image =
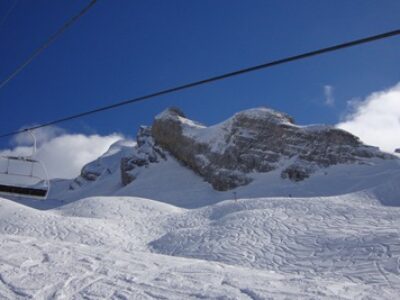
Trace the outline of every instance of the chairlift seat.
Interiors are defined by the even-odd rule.
[[[41,198],[45,198],[47,195],[48,191],[47,189],[43,189],[28,187],[21,187],[8,185],[0,184],[0,193],[3,193],[18,196],[37,197]]]
[[[37,163],[38,161],[28,157],[18,156],[6,156],[4,157],[10,160],[24,161],[25,162]]]
[[[49,193],[50,183],[45,167],[41,162],[33,158],[36,152],[36,139],[33,133],[30,130],[26,132],[32,136],[33,144],[32,154],[27,156],[15,156],[11,155],[7,156],[0,156],[0,163],[4,163],[4,170],[0,169],[0,195],[2,194],[18,196],[24,196],[30,198],[46,199]]]
[[[8,195],[39,199],[46,199],[49,193],[50,185],[46,170],[40,161],[28,157],[8,156],[0,156],[0,161],[2,165],[0,169],[0,195]]]

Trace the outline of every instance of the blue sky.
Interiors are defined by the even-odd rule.
[[[75,24],[12,81],[0,91],[0,128],[2,133],[17,129],[25,125],[40,123],[99,106],[149,93],[158,90],[302,52],[395,29],[400,27],[400,1],[343,1],[243,1],[232,0],[204,1],[156,1],[100,0],[93,9]],[[139,124],[150,124],[154,115],[170,105],[179,106],[190,117],[206,124],[216,123],[243,109],[260,106],[266,106],[289,113],[301,124],[314,123],[337,124],[346,110],[347,100],[363,98],[372,92],[394,86],[400,79],[400,37],[390,39],[246,75],[111,111],[60,125],[70,132],[109,134],[115,132],[134,136]],[[0,29],[0,77],[4,78],[36,48],[40,45],[68,19],[86,5],[88,1],[52,0],[20,0]],[[334,106],[325,105],[324,88],[327,84],[333,88]],[[14,0],[1,0],[0,5],[0,18],[4,15]],[[6,145],[10,141],[2,140],[0,146]]]

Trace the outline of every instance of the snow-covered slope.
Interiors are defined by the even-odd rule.
[[[128,253],[113,249],[83,246],[55,242],[51,243],[38,239],[14,236],[0,236],[3,251],[8,251],[1,257],[7,261],[3,263],[0,281],[0,298],[5,299],[178,299],[298,299],[355,299],[365,297],[395,299],[396,293],[388,291],[377,290],[372,286],[362,283],[355,283],[348,281],[340,282],[323,279],[307,279],[297,275],[290,276],[267,271],[262,271],[201,260],[167,256],[140,252]]]
[[[51,196],[44,206],[48,208],[57,206],[86,197],[97,196],[109,196],[113,195],[141,197],[168,203],[181,207],[188,208],[200,207],[221,201],[234,198],[265,197],[319,197],[339,195],[358,192],[370,193],[384,205],[400,206],[400,186],[396,183],[400,182],[400,163],[396,160],[369,159],[368,164],[341,164],[318,170],[309,179],[299,182],[295,182],[283,179],[280,175],[281,171],[292,162],[288,161],[276,170],[266,173],[254,173],[247,175],[252,178],[252,182],[245,186],[241,186],[229,191],[217,191],[201,177],[183,165],[170,155],[166,154],[167,159],[142,167],[139,176],[129,184],[124,187],[121,183],[121,174],[118,170],[92,181],[79,180],[83,183],[74,189],[68,188],[71,184],[75,186],[76,180],[72,182],[66,181],[58,181],[53,184]],[[29,205],[39,208],[44,204],[30,201]],[[115,156],[115,161],[119,161],[119,156]]]
[[[0,295],[2,299],[48,298],[65,299],[99,298],[126,299],[195,299],[199,298],[258,299],[284,299],[291,298],[314,299],[396,299],[400,292],[400,223],[400,208],[384,207],[364,194],[352,194],[339,197],[311,198],[261,198],[230,200],[202,208],[188,210],[146,199],[127,197],[99,197],[83,199],[52,210],[40,211],[0,198]]]
[[[385,193],[385,184],[396,190],[400,173],[398,159],[375,148],[364,145],[354,136],[343,131],[324,126],[296,126],[288,115],[265,108],[259,108],[241,112],[219,124],[207,127],[183,117],[181,112],[170,109],[158,115],[152,127],[140,127],[137,137],[137,144],[129,141],[118,141],[103,155],[83,168],[80,176],[72,181],[54,181],[47,208],[86,197],[116,195],[142,197],[165,202],[187,208],[199,207],[232,198],[276,196],[281,197],[330,196],[363,191],[374,192],[383,204],[397,205],[396,191]],[[230,188],[224,192],[214,188],[217,183]],[[172,140],[174,146],[170,153],[163,145],[168,148]]]
[[[312,176],[300,181],[284,179],[282,172],[299,160],[299,156],[285,157],[268,172],[246,171],[247,183],[225,191],[216,191],[206,178],[168,152],[155,142],[148,127],[141,127],[137,142],[121,141],[116,143],[102,156],[84,167],[80,176],[74,180],[53,180],[50,198],[45,201],[0,198],[0,299],[290,299],[398,299],[400,294],[400,161],[367,147],[366,157],[356,162],[337,163],[313,169]],[[208,128],[182,117],[181,122],[188,128],[187,135],[218,147],[221,132],[230,121]],[[267,111],[260,115],[257,110],[244,113],[265,120],[265,113],[272,118],[269,122],[295,127],[286,116]],[[312,132],[331,130],[313,126],[299,129]],[[365,147],[357,142],[355,148],[361,151]]]

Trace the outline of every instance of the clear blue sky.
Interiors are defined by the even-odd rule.
[[[40,123],[99,106],[149,93],[158,90],[310,50],[395,29],[400,27],[400,0],[354,1],[341,0],[329,1],[280,1],[254,0],[166,1],[100,0],[93,9],[75,24],[21,73],[0,91],[0,133],[17,129],[24,125]],[[139,124],[150,124],[155,114],[172,105],[181,107],[188,116],[207,124],[216,123],[243,109],[260,106],[266,106],[289,113],[301,124],[312,123],[336,124],[346,107],[346,101],[389,87],[400,81],[400,37],[390,39],[246,75],[111,111],[60,125],[72,132],[97,133],[104,134],[119,132],[134,136]],[[0,29],[0,78],[8,74],[67,20],[89,2],[73,0],[20,0]],[[335,107],[324,106],[323,85],[334,86]],[[0,0],[0,18],[2,18],[14,0]]]

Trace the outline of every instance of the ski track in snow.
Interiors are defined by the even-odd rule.
[[[152,200],[129,197],[96,197],[83,199],[52,210],[40,211],[0,197],[0,299],[9,299],[224,299],[290,299],[294,298],[315,299],[397,299],[400,293],[400,208],[382,206],[362,192],[336,197],[302,198],[269,198],[229,200],[201,208],[188,210]]]
[[[323,199],[319,198],[313,199],[240,200],[236,203],[227,202],[200,210],[204,218],[197,226],[190,221],[196,218],[190,214],[183,215],[183,220],[179,220],[180,229],[172,231],[150,244],[158,252],[171,255],[200,258],[253,268],[273,270],[280,273],[297,274],[308,276],[325,275],[337,278],[345,277],[353,282],[361,282],[391,287],[398,285],[399,279],[400,232],[397,225],[400,211],[398,208],[386,208],[370,205],[366,207],[357,207],[350,199],[332,197]]]

